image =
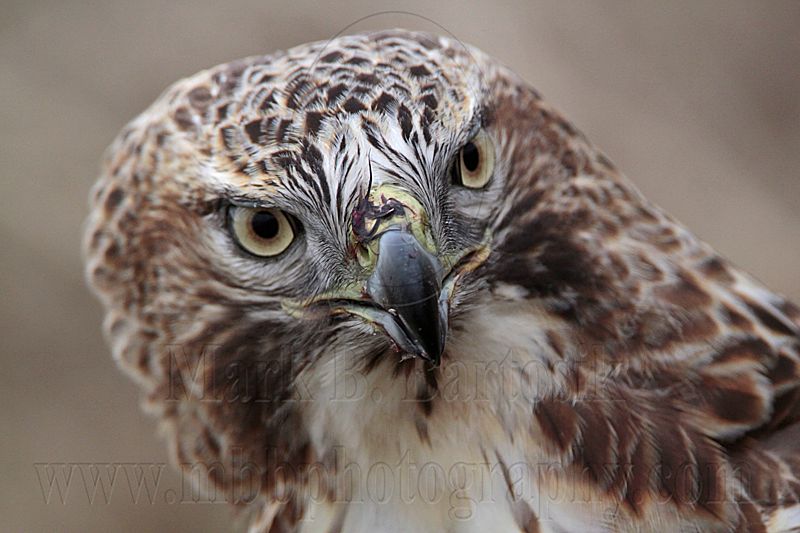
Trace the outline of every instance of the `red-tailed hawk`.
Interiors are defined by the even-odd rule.
[[[735,267],[641,195],[602,153],[519,77],[479,51],[449,39],[401,30],[344,37],[222,65],[178,82],[121,133],[110,149],[94,193],[86,237],[87,275],[107,309],[106,330],[115,358],[143,386],[149,408],[163,420],[178,464],[191,471],[204,467],[212,489],[250,510],[255,531],[582,531],[796,531],[800,524],[800,310]]]

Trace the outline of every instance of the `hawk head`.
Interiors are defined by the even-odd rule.
[[[466,325],[465,315],[482,322],[489,288],[517,275],[514,255],[525,232],[526,217],[550,182],[558,183],[585,166],[604,168],[608,163],[587,151],[573,129],[511,73],[476,50],[450,39],[399,30],[346,37],[222,65],[174,84],[156,103],[127,126],[107,152],[103,173],[95,189],[86,242],[89,279],[107,308],[106,328],[116,359],[143,384],[153,407],[170,422],[180,459],[226,457],[234,449],[257,450],[271,445],[286,459],[314,453],[302,398],[320,396],[312,387],[319,380],[333,380],[333,360],[355,373],[385,372],[405,391],[430,383],[448,362],[459,357],[448,346]]]

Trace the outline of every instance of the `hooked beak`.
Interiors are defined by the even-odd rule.
[[[409,353],[438,365],[444,348],[447,331],[447,300],[441,301],[443,269],[438,259],[427,251],[412,233],[395,226],[387,229],[379,237],[377,263],[366,284],[366,291],[371,300],[392,316],[393,324],[386,320],[381,320],[382,325],[398,346]]]
[[[488,237],[484,242],[455,254],[438,255],[429,232],[426,213],[419,202],[406,192],[390,185],[384,185],[370,191],[354,211],[353,228],[356,259],[369,274],[365,281],[353,283],[303,301],[284,300],[284,307],[288,313],[304,316],[308,313],[346,314],[358,317],[371,326],[379,328],[390,338],[403,357],[418,357],[437,367],[443,355],[448,329],[451,301],[463,275],[473,270],[488,258]]]

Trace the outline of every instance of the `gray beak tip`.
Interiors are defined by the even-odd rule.
[[[437,366],[444,350],[447,328],[446,307],[441,306],[439,300],[442,270],[439,260],[428,252],[410,232],[392,228],[380,236],[378,260],[374,271],[367,282],[366,290],[373,301],[381,306],[393,316],[399,327],[389,332],[398,345]]]

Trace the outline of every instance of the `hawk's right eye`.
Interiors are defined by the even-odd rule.
[[[278,209],[254,208],[231,206],[228,211],[230,229],[236,241],[243,249],[252,254],[261,257],[271,257],[276,256],[286,250],[293,241],[295,236],[294,226],[287,215]]]
[[[482,131],[462,147],[452,168],[452,183],[471,189],[480,189],[485,187],[492,176],[494,169],[495,156],[492,141],[486,133]]]

